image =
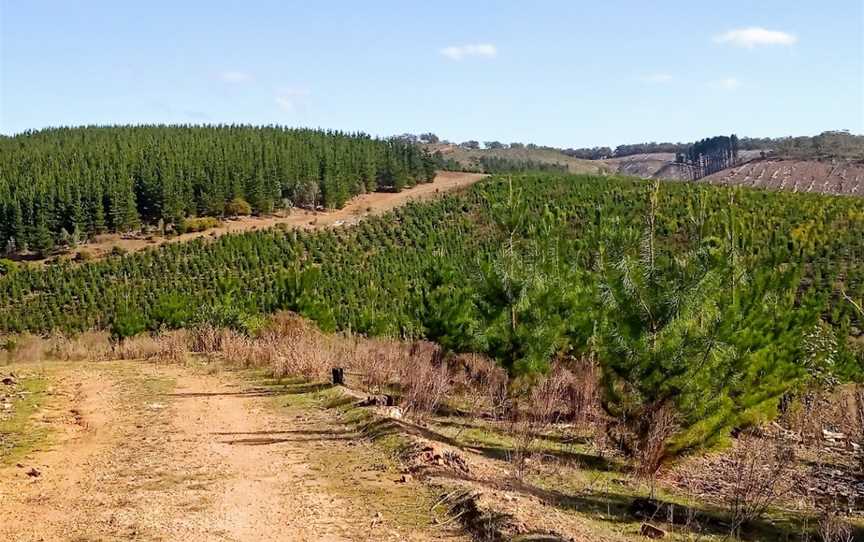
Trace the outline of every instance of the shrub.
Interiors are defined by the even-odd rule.
[[[761,517],[777,500],[790,491],[791,484],[790,475],[794,460],[794,451],[782,436],[772,437],[772,442],[765,442],[761,439],[744,431],[739,437],[732,452],[730,465],[733,473],[733,483],[724,490],[724,498],[732,515],[731,534],[738,537],[743,526]]]
[[[225,214],[230,217],[251,215],[252,211],[251,205],[244,199],[239,197],[236,197],[225,205]]]
[[[18,268],[18,264],[12,260],[6,259],[0,259],[0,276],[14,273]]]
[[[75,254],[75,258],[74,258],[76,262],[85,262],[93,260],[95,258],[91,252],[84,250],[82,250]]]
[[[198,217],[194,218],[187,218],[182,221],[182,230],[186,232],[199,232],[218,227],[220,223],[219,220],[214,217]]]
[[[405,411],[421,417],[434,412],[441,404],[450,390],[450,375],[439,348],[428,343],[415,343],[411,349],[409,363],[403,363],[401,367],[400,382],[402,389],[402,404]]]
[[[146,323],[144,318],[140,312],[135,309],[124,308],[117,311],[111,323],[111,338],[115,343],[134,336],[146,330]]]

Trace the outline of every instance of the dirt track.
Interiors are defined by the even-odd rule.
[[[299,228],[314,229],[330,226],[353,223],[367,216],[380,214],[412,201],[431,198],[445,192],[471,185],[486,176],[484,174],[442,171],[438,173],[433,183],[421,184],[397,193],[374,192],[358,196],[349,201],[342,209],[322,212],[303,211],[295,209],[286,215],[275,215],[264,217],[245,217],[223,222],[220,226],[201,232],[187,233],[169,239],[156,237],[150,240],[142,238],[124,238],[117,234],[99,236],[97,240],[84,244],[66,256],[72,257],[79,252],[88,252],[95,256],[107,255],[115,246],[127,251],[137,251],[167,243],[187,241],[204,237],[215,237],[226,234],[265,229],[281,224]]]
[[[105,363],[52,368],[54,390],[51,410],[41,414],[39,423],[52,427],[51,446],[31,453],[20,465],[0,469],[0,540],[32,541],[79,540],[167,540],[172,541],[441,540],[451,535],[430,525],[424,504],[430,497],[420,485],[397,483],[398,474],[379,451],[341,428],[328,413],[306,407],[285,407],[279,387],[252,384],[231,374],[213,376],[178,367],[162,368],[136,363]],[[37,478],[25,474],[33,466],[41,473]]]

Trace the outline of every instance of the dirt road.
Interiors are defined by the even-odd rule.
[[[173,541],[439,540],[460,538],[431,525],[428,512],[431,497],[420,484],[398,482],[399,474],[390,458],[333,418],[333,414],[308,405],[290,404],[289,388],[264,381],[254,382],[232,373],[209,375],[197,370],[123,362],[58,366],[49,370],[52,388],[50,407],[42,410],[33,423],[51,428],[50,444],[30,453],[19,465],[0,468],[0,540],[33,541],[82,540],[150,540]]]
[[[84,244],[64,257],[72,258],[79,252],[87,252],[95,256],[105,256],[117,247],[126,251],[137,251],[167,243],[190,241],[199,238],[217,237],[229,233],[238,233],[264,229],[283,224],[293,227],[312,229],[353,223],[367,216],[381,214],[411,201],[427,199],[446,192],[471,185],[486,176],[484,174],[442,171],[438,173],[433,183],[421,184],[397,193],[374,192],[357,196],[351,200],[341,209],[322,212],[315,212],[293,209],[288,215],[275,215],[264,217],[244,217],[223,222],[220,226],[205,231],[188,233],[171,238],[155,237],[149,240],[142,238],[124,238],[117,234],[99,236],[95,241]]]

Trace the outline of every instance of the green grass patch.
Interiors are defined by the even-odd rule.
[[[14,386],[3,386],[8,388],[0,391],[12,395],[11,416],[7,417],[9,411],[5,410],[0,414],[0,457],[0,465],[14,464],[43,442],[49,433],[45,427],[35,427],[32,418],[37,409],[47,400],[47,380],[37,376],[25,376]]]

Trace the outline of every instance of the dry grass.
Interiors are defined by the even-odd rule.
[[[403,409],[408,413],[422,417],[436,411],[442,403],[452,388],[453,383],[448,366],[444,362],[444,357],[439,347],[428,343],[414,343],[409,354],[412,363],[400,365],[399,378],[401,387]]]
[[[727,487],[724,497],[732,519],[731,535],[740,536],[742,527],[762,517],[767,510],[791,491],[791,472],[794,460],[794,450],[786,440],[779,436],[767,442],[762,438],[745,433],[740,435],[731,455],[731,465],[734,475],[732,484]]]
[[[70,338],[57,335],[45,338],[24,335],[12,338],[13,345],[4,354],[7,358],[41,360],[140,359],[160,363],[185,363],[188,358],[224,360],[238,366],[259,369],[279,378],[295,375],[316,382],[327,378],[333,367],[345,368],[348,387],[395,397],[404,415],[419,419],[417,423],[464,444],[502,452],[494,461],[504,460],[490,472],[499,477],[515,477],[525,484],[536,483],[538,473],[555,473],[554,484],[546,488],[568,495],[561,486],[585,477],[583,488],[602,487],[608,503],[610,482],[621,478],[627,486],[618,489],[628,498],[643,490],[630,475],[648,480],[654,497],[657,471],[665,458],[666,442],[678,427],[671,408],[645,409],[644,420],[611,420],[601,407],[600,371],[591,358],[557,360],[548,376],[511,380],[506,371],[486,356],[475,354],[445,355],[438,346],[427,342],[404,342],[341,334],[324,334],[310,322],[286,312],[275,316],[253,336],[210,326],[134,337],[113,345],[105,333],[86,333]],[[762,435],[743,434],[731,451],[724,452],[721,473],[727,473],[722,484],[700,492],[698,479],[687,485],[686,494],[674,490],[677,500],[687,502],[686,509],[694,515],[707,494],[726,505],[733,535],[747,531],[786,497],[794,461],[787,442]],[[820,414],[819,421],[799,419],[802,431],[818,438],[817,426],[837,428],[859,443],[864,435],[864,389],[850,389],[828,399],[833,408],[808,409]],[[629,471],[616,474],[606,470],[604,437],[610,424],[626,432],[630,451],[627,463],[616,458],[608,463]],[[812,533],[825,540],[842,541],[850,530],[842,515],[827,511]],[[687,517],[687,530],[696,532],[703,517]],[[660,499],[669,498],[671,485],[656,488]],[[454,423],[435,428],[442,415]],[[602,462],[586,457],[593,447]],[[620,517],[632,521],[624,508]]]

